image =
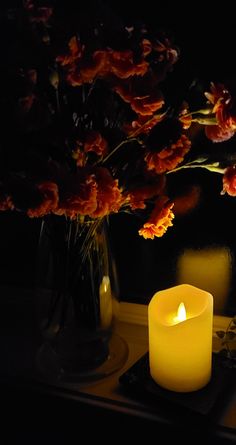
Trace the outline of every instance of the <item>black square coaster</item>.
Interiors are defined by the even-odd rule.
[[[210,382],[203,388],[197,391],[185,393],[181,393],[167,390],[159,386],[151,377],[149,369],[149,356],[147,352],[143,357],[136,362],[133,366],[122,375],[120,377],[119,381],[130,393],[138,397],[142,400],[164,400],[180,407],[182,407],[202,415],[206,415],[210,414],[220,396],[224,395],[234,384],[236,374],[236,370],[227,366],[225,359],[219,354],[213,354],[212,367],[212,376]]]

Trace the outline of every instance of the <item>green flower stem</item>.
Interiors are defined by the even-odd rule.
[[[128,138],[123,141],[114,148],[102,161],[102,163],[105,163],[110,157],[114,155],[114,153],[122,147],[122,146],[127,144],[128,143],[136,141],[137,142],[140,144],[142,143],[136,138],[132,137],[133,138]]]
[[[174,173],[183,169],[202,168],[209,170],[209,171],[221,174],[224,174],[225,170],[225,168],[220,168],[218,162],[211,164],[200,164],[190,163],[176,168],[170,171],[167,171],[166,174],[169,174]],[[198,161],[193,161],[196,162]]]
[[[63,285],[64,285],[63,293],[62,310],[61,315],[60,326],[64,327],[66,320],[67,313],[69,302],[69,300],[67,292],[69,280],[70,266],[70,256],[71,244],[72,226],[72,222],[68,220],[67,224],[68,228],[68,232],[67,247],[66,254],[65,273],[65,277]]]
[[[233,325],[235,325],[235,320],[236,319],[232,318],[229,323],[226,329],[224,339],[225,337],[224,344],[226,347],[228,355],[228,356],[231,360],[233,358],[231,353],[231,349],[229,345],[230,341],[231,340],[227,339],[227,334],[230,332],[232,324]]]
[[[57,111],[59,115],[60,112],[60,105],[59,92],[57,87],[55,90],[56,97]]]
[[[153,119],[158,117],[160,119],[159,123],[163,117],[164,118],[168,113],[169,111],[169,107],[165,112],[159,114],[155,114],[151,116],[149,120],[147,121],[140,127],[132,133],[130,137],[134,137],[138,134],[142,133],[142,131]]]
[[[189,111],[188,113],[180,115],[182,116],[180,117],[187,117],[192,116],[197,114],[201,114],[206,115],[212,114],[212,106],[211,108],[207,108],[194,111]]]
[[[195,117],[197,118],[192,119],[192,122],[196,122],[202,125],[217,125],[218,123],[216,117],[208,117],[204,118],[200,117]]]
[[[81,249],[82,263],[84,263],[89,253],[89,251],[91,247],[91,243],[93,242],[93,238],[99,226],[102,222],[102,218],[99,218],[91,222],[88,232],[86,235],[86,236]]]
[[[47,321],[45,326],[45,330],[47,330],[50,326],[53,320],[54,315],[60,302],[61,297],[61,293],[57,292],[55,292],[54,294],[53,292],[53,297],[50,302],[49,307],[48,316]],[[42,241],[43,233],[45,229],[45,221],[46,220],[42,219],[41,224],[39,239],[39,247],[42,243]]]

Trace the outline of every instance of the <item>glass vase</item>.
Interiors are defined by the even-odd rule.
[[[128,349],[124,340],[118,335],[114,333],[114,323],[118,308],[118,289],[113,257],[112,258],[106,220],[91,221],[70,220],[60,216],[51,215],[42,221],[39,244],[39,258],[37,274],[37,310],[42,341],[42,345],[38,351],[36,365],[41,374],[50,378],[66,382],[77,382],[97,379],[109,375],[122,367],[128,357]]]

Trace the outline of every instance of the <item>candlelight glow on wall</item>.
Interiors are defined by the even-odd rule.
[[[209,381],[211,377],[212,361],[212,337],[213,315],[213,298],[211,294],[203,290],[187,284],[183,284],[156,293],[151,300],[148,307],[149,345],[149,358],[150,372],[153,379],[161,386],[172,391],[183,392],[195,391],[205,386]]]

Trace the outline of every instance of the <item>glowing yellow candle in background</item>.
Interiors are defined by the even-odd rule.
[[[211,377],[212,359],[212,337],[213,315],[213,298],[211,294],[193,286],[187,284],[183,284],[156,293],[151,300],[148,307],[149,345],[149,358],[150,372],[153,379],[161,386],[172,391],[183,392],[195,391],[205,386],[209,381]]]
[[[110,281],[109,276],[104,276],[100,285],[99,291],[100,303],[100,327],[101,329],[105,329],[109,328],[110,325],[111,327],[112,319],[113,308],[112,305],[112,295]]]
[[[227,303],[227,299],[230,293],[232,281],[233,266],[232,268],[233,259],[232,252],[226,246],[212,246],[199,249],[187,249],[182,252],[177,261],[176,269],[177,273],[177,277],[176,284],[188,283],[211,293],[214,299],[214,310],[215,314],[224,314],[224,307]]]

